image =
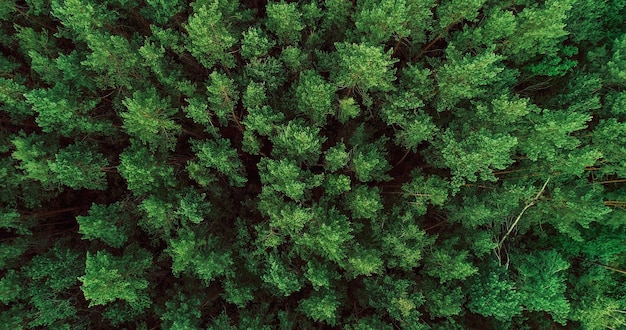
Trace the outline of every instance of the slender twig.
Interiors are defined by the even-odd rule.
[[[519,222],[527,209],[536,204],[536,203],[541,196],[545,190],[546,187],[550,180],[550,178],[549,177],[543,185],[541,189],[530,203],[525,206],[517,217],[513,224],[510,227],[505,235],[503,236],[498,245],[498,249],[500,249],[506,239],[510,234]]]
[[[626,182],[626,179],[615,179],[617,180],[612,180],[597,182],[600,184],[618,183],[621,183]]]
[[[610,270],[626,275],[626,270],[619,269],[596,262],[588,260],[583,258],[577,257],[575,257],[576,259],[584,261],[604,268]],[[626,314],[626,312],[622,312],[625,314]]]
[[[408,149],[403,156],[394,166],[395,167],[396,167],[404,161],[411,151],[411,149]]]

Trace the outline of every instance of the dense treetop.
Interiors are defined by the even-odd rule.
[[[626,327],[626,24],[625,0],[384,0],[266,1],[196,0],[0,0],[0,323],[2,328],[89,329],[93,328],[174,329],[614,329]]]

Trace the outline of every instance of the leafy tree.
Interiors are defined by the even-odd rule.
[[[399,39],[409,36],[411,31],[408,27],[409,23],[413,19],[410,15],[410,5],[403,1],[384,1],[380,2],[372,1],[366,1],[361,3],[355,16],[355,32],[363,37],[364,41],[374,44],[386,43],[390,38]]]
[[[158,158],[142,145],[138,143],[134,143],[120,154],[120,163],[118,169],[123,178],[127,181],[128,189],[134,193],[140,195],[156,190],[163,187],[170,187],[175,185],[176,181],[174,177],[174,170],[171,166],[161,163]]]
[[[347,256],[347,245],[353,237],[352,232],[353,231],[347,217],[334,208],[327,210],[319,207],[316,211],[319,220],[309,226],[309,230],[298,237],[295,243],[305,249],[331,261],[340,262]]]
[[[95,79],[100,86],[118,88],[123,87],[128,89],[132,89],[134,85],[133,77],[141,76],[137,69],[140,57],[136,50],[137,45],[131,45],[127,39],[121,36],[96,33],[90,33],[85,37],[88,46],[92,50],[81,64],[99,75],[102,75]]]
[[[483,180],[496,181],[493,170],[502,170],[514,162],[511,158],[512,152],[517,143],[517,139],[507,134],[499,134],[482,129],[474,134],[470,133],[461,141],[455,139],[451,130],[445,131],[442,137],[443,146],[441,149],[441,154],[444,166],[452,170],[453,178],[455,183],[465,180],[472,182],[479,178]]]
[[[49,152],[57,151],[58,147],[54,144],[45,140],[44,136],[36,134],[20,134],[11,141],[16,150],[10,156],[21,163],[15,167],[23,171],[25,177],[31,179],[39,181],[46,187],[54,186],[58,184],[58,178],[52,172],[46,158],[50,157]]]
[[[194,11],[184,26],[188,34],[188,38],[186,41],[186,48],[201,64],[207,68],[211,68],[217,64],[230,68],[234,66],[234,57],[229,51],[235,44],[237,40],[230,32],[226,21],[221,10],[219,1],[203,1],[194,5]]]
[[[214,141],[192,141],[193,148],[198,156],[198,161],[193,161],[189,162],[187,169],[192,177],[202,184],[206,184],[205,176],[202,172],[209,168],[214,168],[221,174],[226,175],[229,179],[229,184],[240,187],[244,185],[247,180],[245,176],[243,165],[237,155],[237,151],[231,148],[230,141],[223,139],[218,139]]]
[[[262,277],[263,281],[273,289],[272,294],[277,295],[288,296],[300,290],[302,286],[302,281],[296,274],[285,262],[281,256],[274,253],[267,254],[268,265]]]
[[[376,91],[387,92],[393,89],[392,83],[395,79],[395,69],[390,68],[396,61],[390,58],[390,52],[385,53],[381,48],[361,43],[361,44],[336,43],[335,46],[337,50],[336,54],[338,63],[339,70],[333,73],[334,80],[339,88],[348,88],[347,96],[350,96],[351,92],[356,90],[358,93],[366,94],[370,91]]]
[[[529,255],[524,257],[524,259],[519,261],[518,271],[519,275],[518,281],[520,282],[519,289],[524,298],[524,305],[528,311],[544,311],[550,313],[556,322],[564,323],[569,313],[570,309],[569,303],[564,295],[566,287],[564,281],[563,271],[569,268],[569,264],[555,251],[547,251],[537,255]]]
[[[132,98],[127,98],[122,101],[128,111],[124,112],[120,115],[124,120],[124,128],[130,135],[149,146],[151,150],[155,150],[159,148],[171,149],[175,149],[177,134],[180,134],[181,126],[173,121],[170,117],[178,111],[168,106],[169,100],[160,98],[155,89],[151,88],[145,91],[140,91],[134,92]]]
[[[288,197],[297,201],[303,199],[307,184],[302,181],[304,174],[294,161],[282,159],[278,160],[263,159],[259,164],[259,168],[262,182],[267,183],[267,187],[278,192],[284,193]]]
[[[626,2],[619,0],[486,1],[482,0],[307,1],[155,0],[8,0],[0,3],[0,322],[4,328],[241,329],[409,329],[530,328],[617,329],[626,326],[625,272],[626,140],[626,28]]]
[[[129,225],[130,220],[128,215],[124,213],[124,205],[120,203],[105,205],[93,204],[90,209],[89,215],[76,217],[80,227],[79,232],[82,234],[84,239],[94,240],[99,239],[114,248],[121,248],[128,240],[128,235],[131,229]]]
[[[498,81],[500,74],[504,69],[497,64],[505,58],[488,51],[475,56],[465,55],[457,51],[453,45],[448,47],[447,52],[448,63],[447,61],[436,74],[439,88],[439,101],[436,108],[440,111],[453,109],[458,102],[463,100],[467,100],[482,96],[488,91],[484,88]]]
[[[98,102],[96,99],[84,99],[79,101],[75,96],[75,93],[71,91],[71,87],[61,83],[56,83],[53,88],[45,89],[34,89],[25,94],[25,98],[32,108],[37,114],[37,124],[42,128],[43,132],[57,132],[65,136],[70,136],[77,133],[101,133],[111,129],[111,124],[94,122],[86,115],[87,111],[94,109]]]
[[[346,197],[347,208],[351,210],[353,219],[362,218],[373,219],[383,208],[382,202],[380,196],[379,190],[376,188],[369,188],[362,185],[357,185]]]
[[[268,54],[269,50],[275,45],[275,42],[269,38],[265,32],[261,29],[257,27],[251,27],[243,33],[243,37],[241,41],[241,55],[246,59],[251,59],[257,57],[262,57]]]
[[[294,120],[281,127],[277,128],[278,132],[272,140],[273,146],[272,154],[276,157],[285,157],[293,160],[297,163],[302,163],[315,164],[320,157],[322,144],[327,139],[319,136],[319,129],[311,127],[307,127],[302,121]]]
[[[323,321],[330,325],[336,326],[337,310],[340,304],[336,291],[329,291],[328,292],[324,291],[319,291],[313,292],[311,296],[308,298],[301,300],[299,307],[306,315],[316,321]]]
[[[58,178],[59,182],[74,189],[78,189],[82,188],[104,190],[106,189],[106,180],[103,168],[107,166],[108,162],[103,155],[95,151],[87,144],[78,142],[58,151],[55,161],[49,161],[49,168]]]
[[[214,72],[210,75],[211,83],[207,88],[209,95],[208,100],[213,112],[216,114],[220,122],[224,126],[228,121],[229,117],[236,121],[238,120],[234,112],[234,108],[238,101],[238,92],[234,89],[233,80],[222,74]]]
[[[381,181],[388,180],[390,177],[385,173],[391,169],[391,166],[386,159],[386,155],[385,144],[388,139],[387,137],[381,137],[373,143],[368,143],[364,126],[360,126],[349,143],[353,146],[352,155],[349,166],[355,173],[356,178],[362,182],[367,182],[376,180]]]
[[[556,52],[558,43],[561,42],[568,33],[565,29],[565,20],[567,16],[567,12],[572,8],[574,1],[568,0],[551,0],[544,3],[542,7],[535,5],[526,7],[517,15],[516,22],[517,29],[504,45],[503,51],[510,59],[519,63],[524,59],[528,59],[540,54],[545,55],[550,55]]]
[[[78,278],[82,283],[81,289],[83,290],[86,299],[90,300],[90,306],[101,305],[109,303],[119,299],[127,302],[134,308],[140,309],[150,306],[150,301],[146,293],[149,283],[144,276],[144,272],[151,267],[152,261],[152,255],[146,250],[139,248],[126,248],[123,256],[119,257],[112,255],[105,251],[99,251],[95,254],[87,253],[85,275]]]
[[[203,240],[199,239],[194,231],[187,229],[181,229],[178,236],[169,240],[169,246],[166,251],[171,257],[173,262],[172,267],[172,272],[179,277],[181,273],[192,274],[203,281],[207,285],[218,276],[223,275],[233,263],[230,253],[226,251],[219,251],[220,242],[218,237],[209,237]]]
[[[301,32],[304,28],[304,25],[302,21],[302,14],[298,9],[296,3],[286,3],[281,1],[268,4],[267,9],[267,20],[266,25],[268,30],[274,33],[283,44],[289,44],[297,42],[301,39]]]
[[[424,258],[423,252],[425,248],[434,242],[434,238],[429,237],[416,221],[417,215],[410,210],[404,212],[398,208],[395,208],[389,218],[382,222],[377,226],[373,226],[376,237],[380,237],[382,247],[385,254],[383,258],[388,269],[398,268],[404,270],[410,270],[420,265],[420,261]]]
[[[427,274],[434,277],[439,278],[440,283],[444,283],[453,280],[461,280],[477,273],[478,269],[467,260],[468,255],[468,251],[457,251],[452,248],[452,244],[456,243],[454,238],[453,240],[442,243],[443,247],[437,250],[433,250],[426,260],[425,265]]]
[[[326,115],[335,113],[332,106],[334,99],[335,87],[331,84],[327,82],[320,76],[313,71],[305,71],[300,74],[298,86],[296,90],[296,96],[298,99],[298,110],[306,114],[317,124],[324,124],[326,120]]]
[[[478,277],[474,277],[469,289],[470,296],[468,307],[470,311],[489,317],[493,317],[496,321],[510,321],[512,317],[520,313],[522,309],[523,295],[516,290],[515,283],[507,279],[506,272],[501,268],[497,266],[491,266],[496,268],[490,271],[486,276]]]
[[[367,279],[363,280],[368,291],[373,293],[372,297],[368,305],[375,309],[384,310],[393,319],[402,322],[403,326],[411,326],[418,329],[421,323],[419,320],[420,313],[416,310],[424,303],[422,293],[411,288],[410,281],[403,279],[397,279],[388,275],[383,277]]]
[[[182,293],[178,293],[165,303],[166,310],[161,317],[164,325],[171,329],[183,329],[198,326],[200,322],[201,312],[200,313],[201,301],[198,297],[191,297]]]

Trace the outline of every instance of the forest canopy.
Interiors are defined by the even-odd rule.
[[[4,0],[0,2],[0,324],[7,329],[557,329],[617,329],[626,327],[626,4],[624,0],[373,0],[275,1],[253,0]]]

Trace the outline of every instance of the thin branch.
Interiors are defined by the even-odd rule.
[[[621,183],[626,182],[626,179],[615,179],[617,180],[612,180],[597,182],[600,184],[604,184],[617,183]]]
[[[508,230],[506,234],[503,236],[498,245],[499,250],[500,249],[506,239],[510,234],[519,222],[527,209],[536,204],[536,203],[541,196],[545,190],[546,187],[550,180],[550,178],[548,178],[540,190],[532,201],[524,207],[514,222]]]
[[[626,201],[604,201],[604,205],[606,206],[621,207],[626,207]]]
[[[408,149],[400,160],[393,166],[395,168],[396,167],[404,161],[411,151],[411,149]]]
[[[626,276],[626,271],[621,269],[616,268],[609,266],[601,264],[596,262],[590,261],[592,263],[596,265],[612,271],[619,272],[617,273],[625,274]]]

